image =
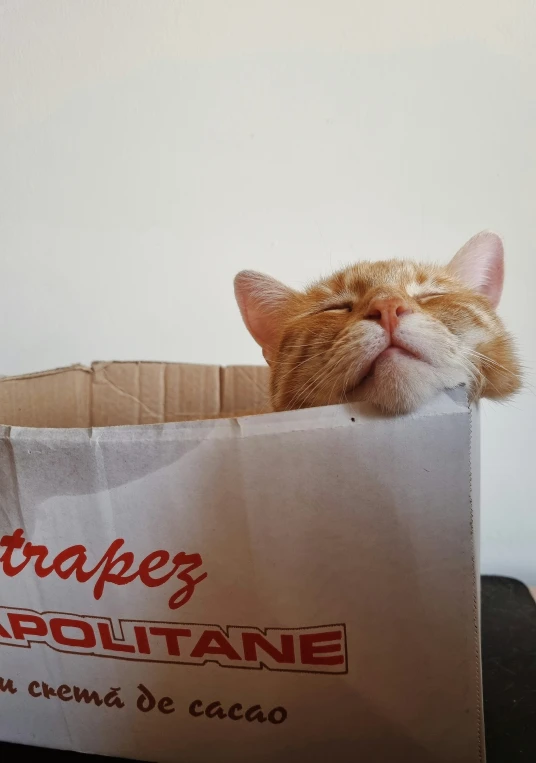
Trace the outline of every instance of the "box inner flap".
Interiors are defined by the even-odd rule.
[[[0,424],[15,426],[63,428],[167,423],[208,418],[229,417],[269,411],[268,392],[268,368],[264,366],[235,366],[223,368],[218,366],[172,363],[112,361],[93,363],[91,367],[78,366],[22,376],[0,378]]]

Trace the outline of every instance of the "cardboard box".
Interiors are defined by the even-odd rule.
[[[271,762],[478,763],[484,759],[480,669],[478,571],[478,418],[461,389],[445,393],[414,415],[388,419],[359,403],[258,416],[238,415],[266,407],[266,368],[222,368],[155,363],[98,363],[36,375],[0,380],[0,704],[1,740],[172,763]]]

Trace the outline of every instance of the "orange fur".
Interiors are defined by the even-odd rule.
[[[503,268],[502,242],[495,234],[483,233],[470,240],[446,267],[394,260],[358,263],[312,285],[302,292],[289,289],[272,278],[244,270],[235,280],[236,295],[245,322],[253,336],[261,346],[271,369],[271,399],[274,410],[285,410],[337,403],[346,400],[366,400],[390,414],[412,411],[442,389],[467,384],[472,401],[484,397],[500,399],[515,393],[521,385],[521,374],[512,338],[495,312],[502,288]]]

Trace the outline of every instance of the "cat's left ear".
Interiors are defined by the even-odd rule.
[[[501,238],[495,233],[488,231],[484,231],[474,236],[459,250],[450,263],[447,268],[451,274],[477,292],[486,296],[494,308],[498,306],[502,293],[504,277],[504,250]]]
[[[253,271],[242,271],[234,278],[234,287],[236,299],[244,322],[251,335],[262,348],[264,357],[269,364],[272,360],[277,349],[282,314],[289,300],[295,292],[272,277]]]

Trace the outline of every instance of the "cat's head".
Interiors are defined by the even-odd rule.
[[[332,404],[348,400],[366,400],[390,414],[411,411],[431,398],[440,390],[466,384],[472,399],[508,397],[519,389],[521,381],[520,370],[512,340],[495,311],[501,295],[503,282],[503,246],[500,238],[491,232],[482,232],[467,242],[446,267],[396,260],[357,263],[301,291],[292,290],[270,276],[243,270],[235,279],[236,298],[246,326],[259,345],[271,369],[271,400],[275,411]]]

